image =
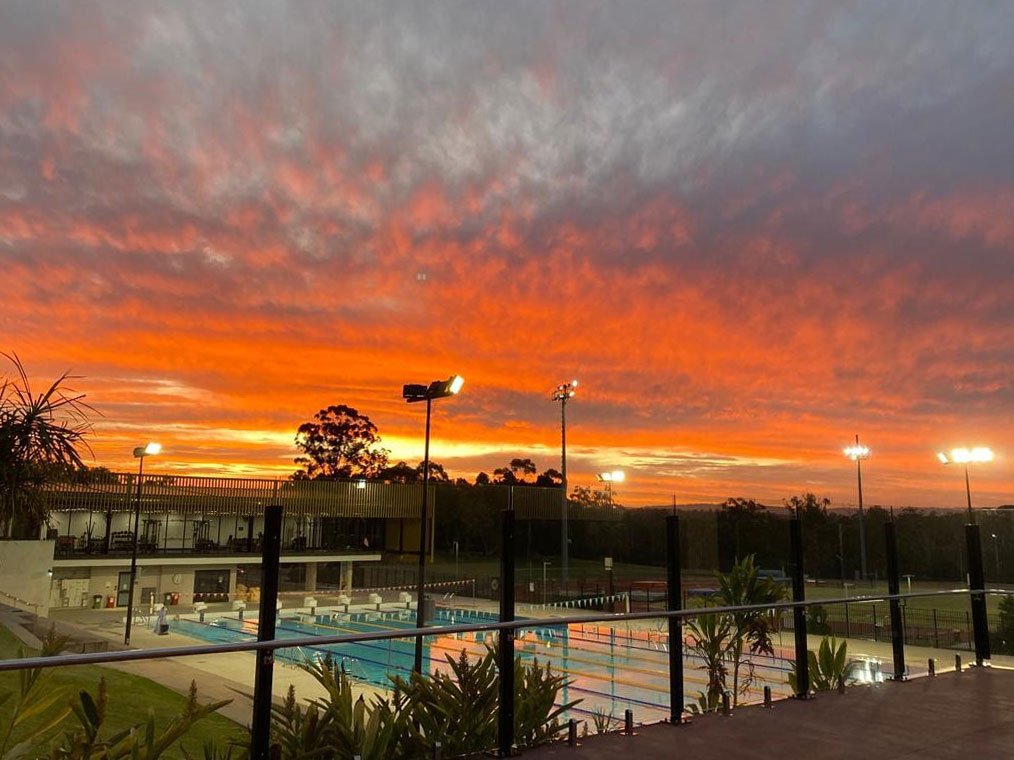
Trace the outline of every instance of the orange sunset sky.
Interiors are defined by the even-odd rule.
[[[840,452],[857,431],[874,452],[864,471],[869,504],[963,506],[962,473],[936,463],[935,451],[959,445],[990,445],[998,459],[972,473],[973,498],[980,507],[1014,502],[1014,139],[1014,3],[744,2],[292,3],[3,3],[0,7],[0,350],[17,352],[38,384],[69,368],[95,408],[94,464],[127,469],[132,446],[154,438],[166,447],[151,471],[284,476],[292,471],[294,429],[323,405],[346,402],[373,418],[394,460],[422,458],[423,407],[400,401],[401,384],[464,375],[462,395],[435,405],[433,454],[455,477],[492,469],[519,455],[559,467],[559,408],[548,399],[554,385],[578,377],[580,392],[568,408],[571,485],[592,485],[596,471],[623,467],[629,476],[617,499],[632,506],[749,497],[773,503],[808,489],[844,505],[855,502],[854,469]]]

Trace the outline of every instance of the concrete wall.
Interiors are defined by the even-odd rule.
[[[55,545],[54,541],[29,540],[31,541],[0,541],[0,589],[2,601],[11,605],[36,611],[44,616],[49,605],[52,567]]]

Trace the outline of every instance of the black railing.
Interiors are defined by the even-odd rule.
[[[409,639],[437,636],[455,637],[469,633],[497,633],[501,667],[512,660],[513,642],[518,631],[594,623],[612,624],[648,620],[662,620],[668,622],[670,652],[687,646],[679,632],[679,623],[703,615],[730,616],[738,613],[762,611],[793,618],[795,657],[798,675],[796,697],[807,697],[807,624],[827,619],[826,610],[839,609],[876,608],[884,613],[871,612],[874,636],[883,635],[891,640],[894,660],[892,671],[897,679],[905,676],[906,617],[908,600],[965,596],[972,602],[970,637],[978,664],[990,658],[986,595],[1014,593],[1006,589],[985,589],[981,579],[981,555],[975,551],[976,526],[968,526],[969,560],[980,564],[980,572],[969,572],[973,587],[967,588],[843,597],[815,600],[805,599],[801,521],[789,520],[793,600],[761,604],[680,608],[678,593],[667,598],[666,609],[615,613],[603,611],[561,617],[514,619],[516,607],[513,593],[500,593],[500,620],[453,625],[279,638],[273,636],[273,614],[277,598],[277,584],[265,582],[261,597],[261,620],[264,624],[257,640],[145,650],[25,658],[0,662],[0,672],[31,668],[46,668],[240,652],[259,652],[254,699],[265,722],[270,703],[270,671],[275,650]],[[500,590],[515,589],[513,512],[503,511]],[[672,721],[681,722],[684,696],[681,692],[683,657],[669,657],[670,678],[668,686]],[[673,515],[668,525],[667,577],[672,584],[679,583],[679,519]],[[262,573],[277,580],[280,539],[277,531],[268,531],[265,542]],[[498,742],[502,755],[510,752],[513,745],[513,722],[502,720]],[[256,760],[268,757],[267,734],[262,731],[255,734],[250,757]],[[897,590],[897,563],[892,560],[891,590]],[[886,631],[877,625],[881,614],[890,623]],[[888,552],[894,551],[889,528],[885,537]],[[280,524],[280,507],[268,508]],[[846,626],[854,624],[847,616]]]

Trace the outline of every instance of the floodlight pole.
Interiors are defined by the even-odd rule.
[[[864,510],[862,480],[861,467],[862,456],[857,454],[856,458],[857,472],[858,494],[859,533],[860,541],[860,563],[861,575],[864,582],[867,578],[867,563],[865,533],[864,518]],[[857,433],[855,437],[857,451],[859,447],[859,436]]]
[[[967,507],[968,513],[968,524],[974,524],[974,518],[971,499],[968,466],[967,461],[964,466],[964,470],[966,486]]]
[[[136,580],[139,522],[143,469],[144,453],[138,457],[139,461],[138,478],[136,493],[134,520],[134,528],[132,540],[132,550],[129,581],[126,619],[124,641],[124,646],[129,646],[131,633],[133,608],[134,587]],[[107,526],[107,534],[110,531]]]
[[[567,394],[563,393],[560,398],[561,404],[561,475],[562,481],[561,504],[561,579],[565,595],[567,594],[568,580],[568,559],[569,549],[568,532],[567,471],[566,448],[566,419],[565,412],[567,400]]]
[[[416,627],[422,629],[425,625],[425,603],[424,598],[425,576],[426,532],[428,505],[429,460],[431,411],[432,397],[427,394],[426,403],[426,417],[423,467],[424,471],[422,506],[421,517],[417,593],[417,606]],[[414,672],[422,674],[423,647],[423,636],[416,636],[415,649]]]

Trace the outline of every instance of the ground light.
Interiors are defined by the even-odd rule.
[[[562,384],[555,388],[552,395],[552,400],[560,402],[561,406],[561,553],[561,580],[565,589],[568,579],[568,557],[569,553],[568,538],[568,519],[566,450],[566,402],[575,395],[578,381],[573,379],[571,382]]]
[[[987,447],[976,447],[971,449],[967,448],[956,448],[951,450],[950,454],[938,453],[937,457],[943,465],[960,464],[964,466],[965,483],[969,524],[974,523],[970,490],[968,467],[969,463],[984,463],[993,461],[995,454]]]
[[[132,543],[132,550],[128,592],[127,611],[125,629],[124,644],[129,646],[130,641],[133,611],[134,588],[136,580],[137,568],[137,558],[139,523],[144,457],[158,455],[162,449],[161,443],[150,442],[143,446],[135,447],[132,454],[139,462]]]
[[[424,594],[425,576],[426,530],[428,515],[429,452],[431,420],[431,404],[434,399],[444,398],[456,395],[463,386],[464,380],[460,375],[454,375],[443,381],[434,381],[428,385],[418,384],[407,384],[403,386],[403,398],[409,403],[426,401],[426,418],[423,468],[424,472],[420,533],[419,561],[417,591],[417,628],[425,627],[425,613]],[[414,671],[422,673],[422,653],[423,639],[419,635],[416,639]]]
[[[860,444],[858,433],[855,437],[855,444],[844,449],[844,454],[855,462],[857,469],[858,495],[859,531],[860,543],[860,564],[861,576],[864,581],[867,577],[867,565],[864,520],[863,490],[862,483],[861,462],[869,458],[871,453],[869,448]]]

